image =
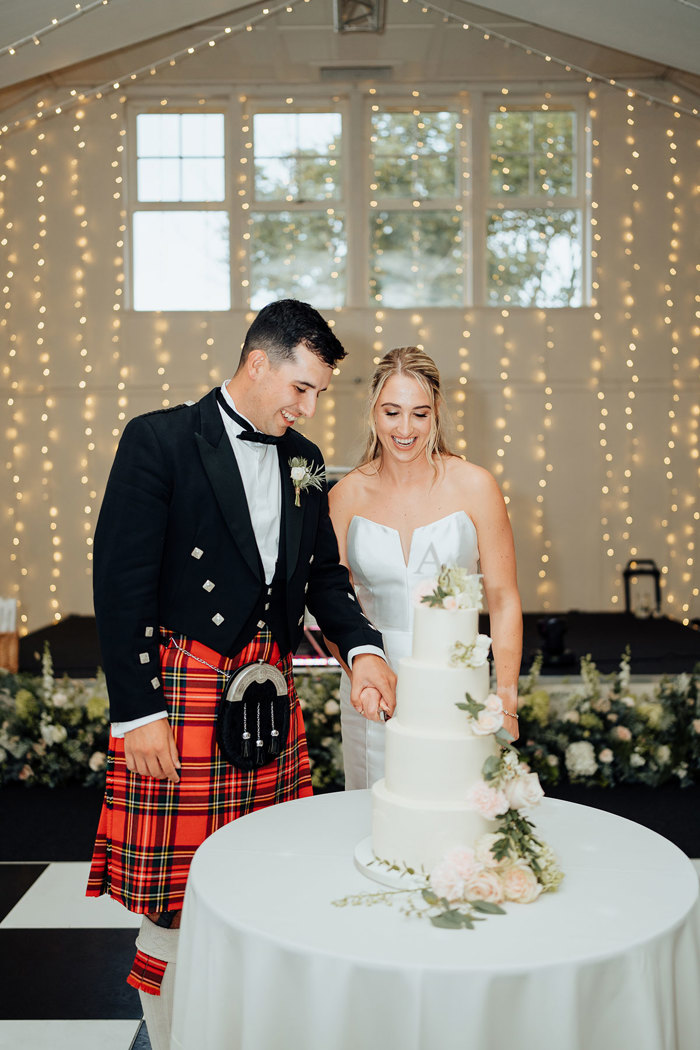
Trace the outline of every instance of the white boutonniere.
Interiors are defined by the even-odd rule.
[[[295,506],[300,507],[300,493],[310,488],[322,489],[322,484],[325,479],[325,469],[321,466],[311,467],[303,457],[294,457],[289,460],[290,470],[290,475],[295,491]]]

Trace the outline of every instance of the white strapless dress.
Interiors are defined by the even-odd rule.
[[[473,573],[478,571],[479,556],[476,529],[470,517],[463,511],[458,511],[414,530],[406,564],[398,530],[359,516],[353,516],[348,530],[347,543],[348,561],[357,595],[367,616],[383,635],[385,651],[390,664],[396,672],[399,658],[411,655],[413,620],[413,593],[421,582],[437,575],[442,564],[463,566]],[[369,721],[353,709],[350,703],[350,682],[343,672],[340,685],[341,719],[346,790],[367,788],[384,775],[385,724]]]

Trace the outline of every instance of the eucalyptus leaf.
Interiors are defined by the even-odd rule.
[[[468,902],[475,911],[490,914],[506,914],[505,910],[498,905],[492,902],[481,900],[476,900]]]
[[[463,922],[464,916],[458,911],[454,909],[450,909],[435,916],[431,916],[430,920],[433,925],[439,928],[448,929],[458,929],[463,928],[464,924]]]
[[[423,899],[431,906],[437,906],[439,902],[439,897],[431,890],[427,888],[423,888],[421,892]]]

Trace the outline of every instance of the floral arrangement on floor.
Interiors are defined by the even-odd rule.
[[[338,672],[324,672],[309,671],[295,676],[295,686],[304,718],[311,773],[312,786],[315,792],[326,792],[344,789],[344,776],[342,746],[340,726],[340,709],[339,698],[340,676]]]
[[[471,808],[496,824],[496,831],[481,835],[472,848],[462,847],[450,850],[427,875],[377,858],[377,863],[402,876],[411,876],[411,887],[356,894],[332,902],[337,906],[387,904],[401,898],[401,909],[405,914],[428,917],[433,925],[445,929],[471,929],[488,914],[504,914],[503,902],[531,903],[544,892],[555,892],[564,877],[551,847],[537,837],[534,826],[526,814],[541,801],[544,794],[537,777],[521,759],[503,727],[504,717],[501,699],[492,693],[480,704],[467,695],[464,703],[456,705],[465,712],[472,731],[480,736],[493,735],[501,746],[500,751],[489,756],[482,767],[482,778],[473,785],[466,796]]]
[[[539,677],[540,659],[535,661],[528,677],[521,681],[519,752],[546,788],[567,781],[585,786],[648,785],[674,784],[685,787],[700,783],[700,663],[694,672],[665,677],[651,686],[630,685],[629,654],[624,653],[617,673],[603,677],[588,656],[581,661],[581,686],[573,691],[547,687]],[[93,681],[54,679],[50,653],[45,651],[41,676],[0,671],[0,784],[16,781],[31,785],[57,786],[64,783],[102,784],[104,777],[104,757],[108,740],[107,692],[102,674]],[[320,791],[342,790],[344,785],[338,694],[340,677],[338,671],[311,671],[296,675],[296,685],[305,720],[314,790]]]
[[[589,655],[581,660],[581,686],[573,692],[562,693],[544,688],[539,679],[541,659],[536,660],[527,679],[521,685],[519,750],[546,787],[565,779],[576,784],[610,787],[621,784],[635,784],[655,787],[671,782],[684,787],[700,782],[700,663],[694,672],[665,677],[649,687],[632,686],[630,680],[630,654],[628,649],[623,655],[617,673],[602,677]]]
[[[93,786],[103,784],[108,740],[108,702],[105,680],[100,672],[95,680],[55,679],[50,651],[47,644],[42,655],[42,675],[16,675],[0,670],[0,784],[16,781],[51,787],[71,783]]]
[[[475,609],[481,608],[483,597],[482,575],[469,573],[464,567],[442,565],[437,578],[426,581],[417,588],[415,598],[418,604],[426,604],[433,608],[456,609]]]

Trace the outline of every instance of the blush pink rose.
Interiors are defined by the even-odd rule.
[[[614,756],[612,750],[608,748],[604,748],[598,755],[599,761],[602,763],[609,763],[613,761]]]
[[[452,864],[445,857],[432,870],[429,877],[431,887],[438,896],[446,898],[449,902],[455,902],[463,899],[465,887],[464,879],[458,873]]]
[[[491,693],[485,698],[484,705],[486,710],[493,713],[499,713],[503,711],[503,706],[502,699],[497,694]]]
[[[466,880],[470,878],[479,870],[479,866],[476,861],[475,854],[472,849],[465,847],[457,847],[447,852],[444,859],[454,870],[461,879]]]
[[[492,902],[498,904],[504,900],[505,894],[502,880],[498,874],[492,870],[484,869],[473,876],[466,882],[465,893],[468,898]]]
[[[620,725],[615,727],[614,734],[618,740],[627,742],[632,739],[632,734],[630,730],[625,726]]]
[[[505,871],[502,876],[503,888],[506,899],[518,903],[529,903],[537,899],[542,889],[533,872],[524,862],[518,861]]]
[[[449,595],[443,599],[442,607],[447,610],[456,610],[458,607],[458,602],[456,596]]]
[[[491,787],[483,781],[479,781],[468,791],[466,801],[470,808],[478,812],[487,819],[493,819],[507,812],[510,807],[507,799],[503,791]]]
[[[494,845],[502,836],[497,833],[488,833],[483,835],[476,841],[474,849],[475,857],[478,864],[485,868],[493,869],[498,867],[501,862],[496,860],[492,851]]]
[[[545,795],[536,773],[524,773],[506,782],[503,790],[511,808],[516,809],[537,805]]]

